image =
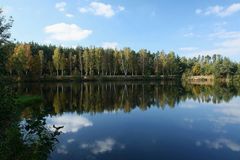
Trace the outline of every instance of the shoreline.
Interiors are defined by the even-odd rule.
[[[1,81],[10,82],[52,82],[94,82],[117,81],[121,82],[124,81],[130,81],[128,82],[135,81],[154,81],[177,80],[181,80],[181,77],[177,76],[160,76],[150,75],[146,76],[138,75],[117,76],[113,76],[109,75],[107,76],[65,76],[59,76],[57,77],[49,76],[38,78],[28,78],[10,77],[3,77],[2,76]]]
[[[51,76],[45,76],[38,78],[25,78],[13,77],[5,76],[0,78],[0,82],[1,81],[5,83],[17,83],[21,82],[25,83],[30,82],[36,83],[43,82],[73,82],[111,82],[109,81],[116,82],[128,82],[159,81],[180,81],[184,83],[195,84],[209,85],[213,85],[215,83],[236,83],[240,82],[240,78],[239,76],[235,76],[230,78],[216,78],[212,75],[208,76],[194,76],[184,77],[184,78],[180,76],[166,76],[158,75],[160,76],[152,75],[148,75],[144,76],[140,75],[130,75],[124,76],[122,75],[118,76],[108,75],[106,76],[57,76],[59,77]]]

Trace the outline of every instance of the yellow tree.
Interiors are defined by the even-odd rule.
[[[32,57],[31,46],[28,44],[19,44],[14,48],[14,52],[10,58],[9,59],[9,65],[12,64],[13,64],[13,68],[17,71],[18,75],[21,75],[22,72],[24,72],[26,76],[27,75],[31,67],[32,61]]]
[[[52,57],[53,61],[53,64],[57,72],[57,77],[59,75],[60,63],[60,61],[61,57],[59,48],[55,48],[54,53]]]
[[[198,63],[196,63],[192,68],[192,73],[195,75],[200,75],[201,71],[201,65]]]

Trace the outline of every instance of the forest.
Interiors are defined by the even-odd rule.
[[[37,78],[52,77],[75,76],[83,77],[84,76],[148,76],[152,75],[165,77],[170,76],[182,76],[183,74],[188,76],[209,75],[224,78],[240,74],[240,64],[220,55],[215,54],[211,56],[201,56],[190,58],[180,57],[173,52],[166,53],[162,50],[155,53],[149,51],[145,49],[135,51],[128,47],[121,49],[106,49],[99,47],[84,47],[69,48],[52,45],[44,45],[32,42],[28,43],[9,43],[3,46],[0,51],[3,56],[4,54],[2,69],[5,76],[25,78],[26,77]]]

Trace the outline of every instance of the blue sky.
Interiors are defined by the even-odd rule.
[[[5,14],[14,18],[14,25],[12,29],[12,37],[23,42],[35,41],[41,43],[49,43],[66,46],[75,46],[79,45],[86,46],[92,46],[115,47],[119,48],[130,47],[136,50],[143,48],[153,51],[164,50],[167,52],[171,50],[182,56],[194,56],[200,54],[221,54],[240,61],[240,1],[234,0],[183,0],[179,1],[175,0],[116,0],[112,1],[108,0],[43,0],[39,1],[35,0],[0,0],[0,5],[4,10]]]

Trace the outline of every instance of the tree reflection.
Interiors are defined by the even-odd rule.
[[[120,111],[129,112],[137,107],[142,110],[146,110],[151,107],[155,106],[162,109],[166,107],[174,108],[178,104],[183,101],[190,99],[201,102],[210,103],[208,102],[217,103],[228,102],[235,96],[239,95],[240,93],[238,88],[232,85],[221,84],[213,85],[181,85],[176,82],[160,83],[107,83],[79,83],[81,84],[67,83],[37,85],[33,84],[24,85],[20,90],[17,86],[16,90],[23,92],[27,90],[29,94],[39,94],[35,91],[41,91],[44,98],[45,99],[44,106],[50,106],[46,109],[53,114],[60,114],[65,111],[76,111],[79,113],[95,113],[107,111]]]
[[[0,160],[7,160],[11,159],[22,160],[34,159],[38,160],[47,159],[49,155],[53,150],[55,145],[58,141],[57,140],[57,136],[61,134],[60,129],[63,127],[55,127],[54,125],[52,129],[46,126],[46,120],[44,117],[45,114],[39,114],[39,109],[41,110],[42,106],[35,106],[38,110],[33,110],[25,109],[29,112],[31,112],[31,116],[27,116],[30,114],[22,114],[26,116],[26,117],[22,122],[21,117],[21,112],[22,108],[20,106],[16,105],[13,92],[2,84],[0,84],[0,96],[1,94],[0,103],[0,108],[1,112],[0,113],[1,117],[0,122]]]

